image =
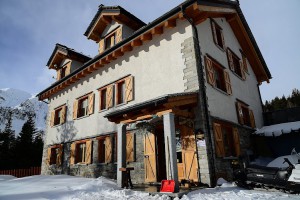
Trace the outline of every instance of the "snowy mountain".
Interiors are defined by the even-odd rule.
[[[23,125],[26,121],[29,114],[34,114],[36,128],[39,130],[45,130],[47,111],[48,111],[48,107],[46,103],[38,101],[37,97],[27,92],[20,90],[7,88],[5,89],[0,89],[0,129],[3,130],[4,128],[10,112],[12,113],[12,126],[16,134],[19,134],[21,130]]]

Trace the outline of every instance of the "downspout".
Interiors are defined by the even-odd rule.
[[[195,50],[196,58],[195,56],[196,61],[198,76],[200,91],[202,97],[203,103],[204,113],[206,124],[205,128],[206,128],[207,137],[209,141],[211,152],[213,152],[213,148],[209,123],[210,125],[210,120],[208,109],[208,104],[207,100],[205,83],[204,76],[204,70],[202,65],[201,50],[199,40],[198,32],[196,26],[191,18],[188,17],[185,12],[185,7],[184,9],[182,5],[180,7],[183,14],[183,17],[191,24],[193,37],[196,43],[194,46]],[[215,172],[214,159],[209,159],[210,167],[212,171],[211,175],[211,179],[210,181],[212,186],[212,180],[214,180],[215,174]],[[198,179],[201,180],[200,171],[199,171],[198,175]],[[198,148],[196,144],[197,152],[197,157],[198,155]],[[199,158],[198,161],[198,167],[200,170],[199,163]]]

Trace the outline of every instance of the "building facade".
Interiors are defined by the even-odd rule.
[[[111,7],[100,5],[98,11],[86,31],[85,36],[99,44],[99,53],[92,59],[63,45],[57,44],[47,64],[49,68],[57,71],[57,81],[38,95],[40,100],[49,100],[49,109],[42,167],[42,174],[68,174],[89,177],[103,176],[116,179],[121,187],[123,183],[124,175],[120,168],[133,167],[132,179],[134,183],[154,183],[166,179],[175,179],[178,187],[178,182],[203,183],[213,186],[218,177],[232,179],[231,162],[246,154],[247,149],[251,148],[250,135],[256,128],[263,126],[262,107],[259,86],[263,81],[269,81],[271,75],[267,67],[237,2],[220,0],[208,1],[188,0],[147,25],[120,6]]]

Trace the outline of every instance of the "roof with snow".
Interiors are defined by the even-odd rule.
[[[299,132],[300,130],[300,121],[295,121],[297,122],[291,122],[278,124],[267,126],[262,127],[262,128],[257,130],[257,131],[253,133],[256,135],[271,137],[273,136],[274,137],[280,136],[284,134],[288,134],[292,132]]]

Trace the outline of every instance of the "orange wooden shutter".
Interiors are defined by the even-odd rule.
[[[223,136],[222,132],[221,125],[217,123],[215,123],[213,124],[215,140],[215,145],[216,155],[219,157],[224,157],[225,155],[225,151],[223,141]]]
[[[51,157],[51,150],[50,146],[47,150],[47,157],[46,164],[49,165],[50,165]]]
[[[126,136],[126,162],[134,162],[134,134],[130,133],[127,133]]]
[[[115,40],[117,44],[119,42],[122,41],[122,27],[119,27],[116,31],[116,39]]]
[[[66,112],[67,106],[65,105],[63,106],[62,107],[61,113],[60,124],[61,124],[65,123],[66,119]]]
[[[242,110],[242,106],[241,103],[237,102],[236,101],[236,106],[237,112],[238,120],[240,124],[244,124],[243,114]]]
[[[246,80],[246,76],[244,66],[242,60],[239,61],[239,62],[241,70],[242,78],[244,80]]]
[[[109,108],[113,107],[113,85],[109,85],[107,88],[107,94],[106,98],[107,98],[106,100],[107,108]]]
[[[76,119],[77,118],[78,108],[78,100],[75,100],[73,106],[73,119]]]
[[[249,72],[248,71],[247,59],[246,56],[242,53],[242,57],[243,65],[245,72]]]
[[[234,144],[236,155],[237,156],[239,156],[241,152],[240,151],[240,143],[238,130],[237,128],[233,128],[233,136]]]
[[[104,51],[105,47],[104,44],[105,46],[104,41],[104,39],[103,39],[99,41],[99,53],[102,53]]]
[[[212,85],[213,86],[215,86],[215,83],[214,72],[212,60],[209,57],[205,56],[206,69],[207,75],[207,79],[208,83]]]
[[[92,140],[88,140],[87,142],[86,140],[86,159],[85,163],[87,164],[91,164],[92,162]]]
[[[90,115],[94,113],[94,98],[95,94],[93,93],[91,93],[88,97],[88,114]]]
[[[70,165],[71,165],[75,164],[76,152],[76,143],[75,142],[71,144],[70,155]]]
[[[217,44],[217,38],[216,29],[216,25],[214,21],[211,21],[212,32],[213,38],[214,43]]]
[[[105,163],[111,163],[112,159],[112,147],[111,138],[112,137],[109,136],[105,137]]]
[[[71,60],[67,65],[66,67],[65,76],[69,75],[71,71]]]
[[[115,45],[115,35],[112,35],[110,39],[111,39],[111,46]]]
[[[51,114],[50,122],[50,126],[53,127],[54,126],[55,112],[56,111],[52,111]]]
[[[102,98],[102,94],[103,90],[99,90],[99,112],[101,109],[101,105],[102,101],[101,103]]]
[[[59,70],[57,70],[57,78],[55,79],[60,80],[61,78],[61,71]]]
[[[257,127],[256,126],[255,119],[254,115],[253,110],[249,110],[249,114],[251,126],[253,128]]]
[[[157,177],[156,158],[156,153],[155,136],[153,133],[147,132],[148,133],[144,134],[144,157],[145,175],[145,182],[155,182],[157,181]]]
[[[125,102],[128,102],[133,100],[133,78],[131,75],[129,78],[128,76],[125,80]]]
[[[232,69],[230,70],[234,71],[234,65],[231,51],[227,48],[227,54],[229,69]]]
[[[63,148],[63,144],[60,144],[58,150],[57,159],[56,160],[56,164],[57,166],[61,166],[62,162]]]
[[[221,30],[221,35],[222,41],[223,49],[225,49],[225,42],[223,32]]]
[[[230,77],[228,72],[224,70],[224,77],[226,86],[226,90],[229,95],[233,94],[232,93],[232,89],[231,84]]]

